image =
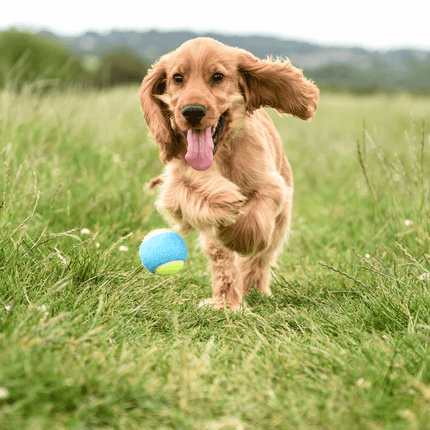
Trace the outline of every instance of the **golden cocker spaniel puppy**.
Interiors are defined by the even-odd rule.
[[[200,230],[203,250],[209,258],[212,272],[213,298],[204,301],[221,310],[226,306],[234,310],[239,309],[243,296],[253,287],[269,295],[270,265],[274,265],[278,253],[289,228],[293,193],[292,172],[283,150],[282,143],[273,123],[263,108],[269,107],[305,120],[312,118],[318,102],[318,88],[287,60],[260,60],[245,50],[229,47],[211,38],[197,38],[186,42],[174,51],[160,58],[144,79],[140,91],[140,98],[146,122],[153,138],[160,145],[160,159],[166,166],[163,174],[151,181],[150,187],[161,184],[156,207],[182,236],[194,229]]]

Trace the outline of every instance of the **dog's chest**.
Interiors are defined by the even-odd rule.
[[[253,183],[253,178],[248,175],[244,175],[244,172],[237,169],[237,166],[234,162],[233,157],[225,160],[217,166],[219,174],[223,177],[227,179],[239,187],[240,191],[245,197],[249,197],[255,194],[257,190],[256,189],[255,183]]]

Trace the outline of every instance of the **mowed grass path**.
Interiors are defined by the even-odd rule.
[[[166,225],[154,209],[155,196],[144,185],[162,170],[158,149],[148,138],[135,87],[84,93],[70,92],[41,96],[0,92],[0,429],[20,429],[426,429],[430,428],[430,224],[429,193],[430,167],[430,100],[399,95],[362,97],[322,94],[315,118],[307,123],[269,111],[280,133],[294,173],[295,185],[292,232],[272,280],[273,298],[251,291],[247,310],[235,313],[196,308],[199,301],[211,295],[210,275],[195,232],[186,238],[190,257],[179,275],[162,278],[145,273],[136,252],[145,233]]]

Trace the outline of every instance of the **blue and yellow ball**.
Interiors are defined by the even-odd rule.
[[[157,229],[146,235],[139,249],[139,254],[145,268],[151,273],[159,275],[170,275],[178,273],[184,265],[187,259],[187,248],[185,243],[180,235],[172,231],[165,229]]]

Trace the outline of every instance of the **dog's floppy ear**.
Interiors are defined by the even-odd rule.
[[[237,59],[237,67],[239,75],[239,82],[246,101],[246,110],[250,113],[259,108],[264,107],[270,107],[275,109],[282,113],[287,113],[302,119],[307,120],[314,116],[315,111],[317,107],[318,95],[318,90],[316,86],[305,78],[300,70],[293,66],[288,59],[266,60],[260,60],[244,50],[238,50]]]
[[[146,123],[150,130],[152,137],[160,146],[160,159],[165,164],[179,154],[181,143],[181,136],[172,129],[170,121],[171,114],[166,103],[161,100],[166,88],[166,78],[165,61],[163,58],[158,62],[148,72],[142,83],[140,90],[140,99]]]

